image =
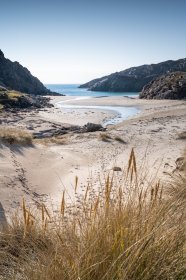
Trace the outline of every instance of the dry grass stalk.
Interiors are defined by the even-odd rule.
[[[126,144],[126,141],[123,141],[125,140],[118,136],[115,136],[114,139],[115,140],[123,144]]]
[[[62,199],[61,204],[61,213],[62,217],[64,217],[65,211],[65,191],[63,191]]]
[[[75,194],[77,192],[78,180],[78,176],[75,176]]]
[[[106,133],[101,133],[100,132],[99,137],[100,140],[106,142],[110,142],[108,141],[112,139],[110,135]]]
[[[140,188],[136,181],[124,180],[125,184],[115,185],[115,178],[109,174],[104,181],[103,193],[99,194],[90,200],[92,190],[88,187],[82,199],[82,207],[78,209],[75,204],[70,215],[66,209],[66,219],[64,219],[65,203],[65,196],[63,191],[59,224],[56,222],[48,227],[49,216],[44,205],[41,210],[43,216],[31,226],[33,219],[23,200],[23,217],[22,222],[13,222],[8,232],[0,233],[0,261],[1,267],[0,274],[6,279],[52,280],[56,279],[77,280],[92,280],[103,279],[132,280],[143,279],[147,280],[168,279],[181,280],[186,279],[186,215],[185,211],[186,203],[186,180],[184,175],[175,181],[166,197],[162,197],[163,187],[159,181],[153,186],[144,186]],[[137,172],[136,162],[134,152],[130,154],[127,177],[133,171],[133,177]]]
[[[137,182],[137,170],[136,159],[134,151],[134,149],[132,148],[129,159],[128,163],[127,176],[127,178],[130,172],[130,179],[132,183],[134,177],[133,177],[135,174],[135,179]]]

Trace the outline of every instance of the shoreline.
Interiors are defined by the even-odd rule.
[[[101,111],[108,112],[109,115],[107,120],[101,123],[105,128],[108,124],[109,125],[117,124],[130,117],[132,117],[138,114],[139,110],[135,107],[123,106],[106,106],[100,105],[102,106],[80,105],[70,105],[65,103],[72,101],[71,100],[70,98],[69,100],[63,101],[59,101],[54,103],[54,106],[63,110],[63,109],[68,111],[69,112],[75,110],[87,110],[85,111],[92,110],[96,110],[97,112]],[[78,97],[74,99],[73,98],[73,102],[79,100],[84,101],[82,100],[87,100],[91,101],[91,97],[87,96],[88,97]],[[99,98],[104,98],[104,96],[100,96]],[[92,97],[92,98],[96,98],[94,97]]]
[[[185,130],[186,124],[186,101],[158,100],[147,100],[133,99],[121,97],[106,97],[74,100],[74,97],[61,96],[59,97],[50,97],[53,104],[59,101],[64,101],[70,98],[69,105],[94,106],[135,106],[141,111],[136,115],[124,120],[116,125],[109,125],[105,133],[111,138],[106,142],[101,140],[100,136],[101,132],[84,133],[80,134],[72,133],[67,134],[62,137],[64,143],[59,145],[50,143],[34,142],[33,146],[27,147],[19,147],[15,145],[10,146],[1,144],[0,186],[1,196],[1,202],[5,210],[9,215],[13,209],[19,208],[23,195],[30,206],[43,202],[49,204],[59,205],[64,188],[72,196],[74,192],[75,177],[78,176],[78,196],[84,192],[87,181],[93,180],[92,185],[97,189],[100,176],[104,172],[110,172],[114,165],[123,168],[127,163],[131,148],[135,148],[137,160],[141,165],[146,154],[145,164],[153,176],[157,176],[163,180],[168,178],[166,173],[171,172],[176,168],[175,160],[181,156],[185,148],[185,140],[177,139],[179,134]],[[110,112],[98,112],[92,109],[86,110],[66,112],[55,107],[27,112],[21,112],[14,114],[5,114],[2,118],[2,125],[33,132],[51,128],[57,129],[64,125],[83,125],[88,122],[99,123],[108,118],[115,116]],[[123,143],[119,141],[115,139],[122,139]],[[115,174],[120,175],[117,171]]]

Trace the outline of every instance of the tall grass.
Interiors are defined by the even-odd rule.
[[[61,204],[57,215],[52,215],[45,205],[41,205],[37,215],[27,207],[26,203],[23,199],[23,219],[19,219],[17,214],[8,229],[0,235],[0,273],[3,279],[10,279],[83,280],[111,280],[166,279],[182,280],[186,279],[186,184],[185,173],[177,178],[170,186],[166,186],[168,194],[164,195],[164,189],[159,181],[151,185],[145,185],[138,172],[134,151],[132,150],[126,171],[123,172],[123,181],[118,184],[118,180],[114,177],[114,173],[108,174],[103,182],[102,191],[91,199],[91,185],[87,186],[84,196],[79,204],[75,203],[71,209],[63,191]],[[75,191],[78,191],[78,178],[75,177]]]
[[[23,144],[27,145],[32,144],[32,140],[33,140],[32,134],[31,134],[28,132],[21,129],[5,127],[6,126],[2,126],[1,128],[0,126],[0,140],[6,143],[13,144]]]

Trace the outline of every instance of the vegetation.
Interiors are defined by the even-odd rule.
[[[38,139],[34,139],[34,143],[38,143],[41,144],[46,145],[46,146],[51,144],[62,145],[68,144],[68,139],[67,135],[61,135],[62,136],[45,137],[47,138]]]
[[[117,136],[115,136],[114,140],[115,140],[121,143],[126,144],[126,143],[121,137]]]
[[[102,141],[109,142],[111,138],[111,136],[109,134],[105,133],[100,133],[99,135],[99,139]]]
[[[158,279],[165,280],[171,279],[178,280],[186,280],[186,213],[185,209],[186,203],[186,178],[184,173],[168,186],[166,193],[160,182],[145,183],[144,178],[138,173],[135,155],[132,149],[127,169],[123,171],[123,179],[119,184],[113,173],[105,177],[101,190],[92,198],[91,193],[91,184],[88,185],[80,202],[76,201],[72,208],[68,203],[65,192],[63,192],[59,215],[52,215],[45,205],[40,205],[37,216],[36,211],[29,209],[23,199],[23,217],[20,221],[18,214],[14,217],[10,226],[0,236],[0,271],[1,279],[38,279],[55,280],[59,279],[72,280],[139,280],[143,279],[148,280]],[[78,187],[78,178],[75,177],[75,193]]]
[[[6,143],[13,144],[31,144],[32,142],[32,135],[29,133],[23,130],[15,128],[1,127],[0,128],[0,140],[1,140]]]
[[[126,143],[120,136],[115,136],[113,137],[107,133],[100,133],[99,135],[99,139],[103,141],[108,142],[112,140],[118,141],[119,142],[123,144],[127,144]]]

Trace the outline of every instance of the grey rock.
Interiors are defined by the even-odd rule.
[[[186,99],[186,73],[184,72],[174,72],[164,75],[163,75],[152,81],[145,86],[139,96],[140,98],[145,99],[174,99],[172,100],[181,99]]]
[[[0,104],[4,106],[2,108],[11,110],[11,112],[16,112],[16,110],[24,109],[32,109],[48,107],[53,107],[53,106],[50,102],[50,98],[48,97],[34,95],[24,94],[19,93],[16,97],[12,98],[11,96],[11,92],[10,92],[6,89],[3,91],[2,89],[0,92]],[[10,94],[10,96],[9,97],[9,92]]]
[[[81,132],[91,132],[100,131],[104,131],[105,129],[102,125],[98,124],[90,123],[88,123],[82,127]]]
[[[113,167],[113,171],[120,171],[121,173],[122,169],[119,167]]]

